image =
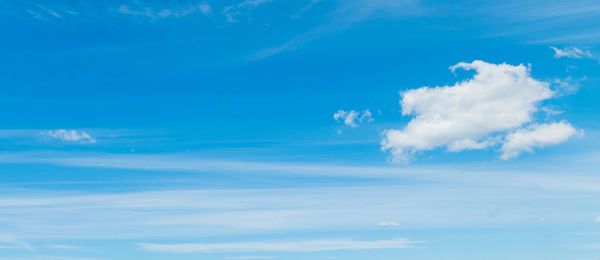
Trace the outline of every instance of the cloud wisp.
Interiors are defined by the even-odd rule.
[[[530,212],[541,212],[553,207],[553,212],[545,216],[556,222],[567,223],[596,216],[595,208],[585,206],[597,201],[598,190],[568,193],[529,188],[499,187],[492,185],[476,185],[458,186],[442,184],[425,184],[416,186],[394,186],[242,189],[168,190],[145,192],[90,193],[90,191],[57,194],[53,191],[39,191],[25,190],[20,193],[0,198],[0,212],[3,216],[3,230],[19,237],[0,237],[0,245],[29,251],[32,246],[16,238],[26,238],[32,241],[52,241],[69,245],[69,240],[96,239],[133,239],[137,242],[147,242],[147,247],[160,251],[200,252],[302,250],[320,251],[356,248],[382,248],[387,245],[397,247],[412,245],[406,241],[397,241],[326,239],[313,240],[296,236],[308,232],[342,232],[384,228],[373,226],[380,221],[393,219],[395,223],[383,223],[389,228],[451,228],[496,226],[500,223],[517,224],[532,217]],[[219,236],[246,235],[250,234],[279,235],[252,242],[204,242]],[[536,180],[522,180],[512,176],[491,177],[481,176],[486,180],[504,178],[517,183],[530,181],[535,185],[542,185],[548,181],[562,186],[573,178],[554,179],[544,176]],[[200,242],[188,244],[166,244],[155,239],[174,239]],[[506,213],[491,219],[487,212],[496,208],[507,209]],[[585,182],[597,186],[597,178]],[[68,250],[64,245],[54,248]],[[430,216],[445,216],[440,218]]]
[[[399,226],[399,223],[395,221],[381,221],[377,223],[378,226],[385,227],[390,227]]]
[[[165,6],[159,7],[151,6],[131,5],[133,6],[126,5],[122,5],[117,9],[120,14],[135,16],[144,16],[152,19],[173,17],[177,18],[195,14],[199,14],[206,15],[210,14],[212,10],[211,5],[207,3],[199,3],[191,5],[183,6],[171,6],[169,7]]]
[[[245,255],[243,256],[235,256],[225,258],[227,259],[241,259],[239,260],[248,259],[272,259],[276,258],[272,256],[252,255]]]
[[[581,59],[584,58],[594,58],[594,57],[591,52],[586,50],[586,51],[580,49],[576,47],[566,47],[562,49],[561,49],[554,47],[549,47],[555,52],[554,57],[557,58],[564,58],[562,57],[569,58]]]
[[[385,130],[382,142],[382,150],[389,151],[394,162],[407,162],[414,158],[417,152],[432,150],[444,146],[448,152],[459,152],[465,150],[479,150],[489,148],[504,143],[507,148],[502,150],[502,159],[514,158],[522,151],[532,151],[532,147],[542,147],[563,142],[578,132],[566,122],[545,124],[540,130],[545,129],[561,130],[561,136],[548,136],[542,140],[535,141],[538,131],[523,135],[523,127],[527,129],[536,127],[534,114],[541,108],[541,102],[557,96],[550,83],[537,80],[530,76],[530,69],[523,65],[493,64],[477,60],[470,63],[462,62],[450,67],[453,72],[457,69],[475,70],[476,74],[470,79],[456,83],[452,86],[432,87],[424,87],[401,92],[402,115],[414,116],[404,128]],[[517,135],[520,144],[531,143],[528,147],[517,145],[514,140]],[[510,149],[518,146],[522,149]],[[513,132],[520,133],[515,136]]]
[[[25,152],[26,153],[8,152],[0,154],[0,163],[33,163],[54,165],[67,167],[142,170],[149,171],[175,171],[195,173],[218,173],[254,175],[253,174],[284,176],[355,178],[373,178],[385,180],[397,180],[442,181],[454,183],[473,183],[478,185],[485,184],[510,187],[526,187],[539,189],[585,191],[600,191],[600,180],[595,177],[587,176],[583,173],[589,173],[589,169],[582,169],[580,174],[575,175],[570,166],[566,165],[562,168],[553,167],[549,168],[543,167],[533,171],[521,171],[491,170],[488,165],[483,169],[474,165],[464,165],[465,167],[458,169],[451,165],[435,167],[408,167],[342,166],[329,164],[288,162],[256,162],[229,160],[219,160],[202,158],[181,154],[144,155],[140,154],[116,154],[54,153],[50,154]],[[576,156],[568,163],[577,163],[582,156]],[[378,219],[371,223],[377,223]]]
[[[83,247],[71,245],[59,244],[49,244],[44,246],[47,248],[56,249],[62,249],[66,250],[71,249],[80,249]]]
[[[223,243],[200,243],[178,244],[164,244],[142,243],[136,243],[140,248],[145,250],[157,252],[188,253],[236,252],[262,251],[281,252],[310,252],[340,250],[355,250],[378,249],[388,249],[411,248],[419,241],[413,241],[403,238],[398,239],[366,241],[339,239],[325,239],[287,242],[245,242]]]
[[[22,240],[17,237],[9,235],[0,235],[0,249],[21,249],[31,251],[35,251],[33,250],[37,249],[30,244]]]
[[[425,9],[421,5],[421,1],[411,0],[394,1],[382,0],[347,0],[347,1],[337,1],[338,7],[328,14],[329,19],[325,23],[303,33],[279,45],[262,49],[246,57],[247,61],[254,61],[264,59],[281,53],[298,49],[310,42],[321,37],[346,30],[359,23],[365,21],[384,17],[389,18],[421,16],[425,13]]]
[[[237,17],[248,11],[250,9],[256,8],[256,7],[266,3],[272,2],[272,0],[245,0],[243,1],[238,3],[234,5],[229,5],[225,7],[224,8],[222,12],[228,22],[232,23],[233,22],[238,22]]]
[[[69,21],[102,21],[106,22],[123,17],[141,17],[156,20],[164,18],[178,18],[200,16],[209,16],[212,12],[212,6],[205,1],[112,1],[34,1],[14,1],[14,3],[4,5],[5,10],[0,15],[6,15],[21,18],[32,18],[36,20],[45,22],[58,21],[64,22]]]

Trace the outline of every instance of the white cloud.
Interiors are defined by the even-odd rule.
[[[507,135],[506,137],[506,141],[501,148],[502,152],[501,158],[505,160],[516,157],[521,153],[525,151],[529,152],[533,152],[533,148],[542,148],[546,146],[558,144],[565,141],[579,132],[567,122],[563,121],[558,123],[544,124],[536,124],[524,129],[519,129],[514,132]],[[580,131],[581,135],[584,132]]]
[[[379,226],[385,227],[394,226],[399,226],[399,223],[395,221],[381,221],[376,224]]]
[[[371,117],[372,113],[368,110],[363,111],[362,114],[353,110],[347,111],[342,110],[338,110],[333,116],[336,121],[344,120],[343,121],[343,123],[348,126],[353,127],[357,127],[358,123],[362,123],[364,121],[371,122],[375,120]]]
[[[554,57],[556,58],[560,58],[564,57],[569,58],[574,58],[578,59],[585,58],[593,58],[593,56],[591,52],[582,50],[576,47],[566,47],[562,49],[561,49],[554,47],[549,47],[555,51],[555,53]]]
[[[95,143],[96,141],[91,135],[86,132],[73,130],[59,129],[60,130],[46,131],[41,133],[44,137],[54,139],[60,140],[65,142],[88,143]]]
[[[141,248],[150,251],[161,252],[184,253],[199,253],[222,252],[257,251],[274,251],[297,252],[309,252],[339,250],[354,250],[377,249],[408,248],[412,247],[417,242],[402,238],[398,239],[369,241],[343,240],[312,240],[288,242],[248,242],[226,243],[204,243],[176,244],[163,244],[141,243],[136,244]]]
[[[600,216],[596,218],[595,219],[594,221],[596,222],[600,222]]]
[[[415,117],[402,129],[395,129],[385,130],[382,142],[382,150],[390,151],[393,161],[406,162],[412,158],[416,152],[430,150],[441,147],[446,147],[448,151],[457,152],[465,150],[484,149],[499,144],[506,133],[534,121],[533,114],[539,110],[540,102],[554,97],[556,93],[551,90],[549,83],[536,80],[530,76],[529,68],[523,65],[493,64],[477,60],[470,63],[462,62],[450,67],[453,72],[457,69],[475,70],[476,74],[471,79],[459,82],[452,86],[432,87],[425,87],[401,92],[402,115],[411,115]]]

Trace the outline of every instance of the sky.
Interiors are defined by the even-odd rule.
[[[342,0],[130,1],[2,0],[0,10],[0,260],[185,259],[257,259],[506,260],[600,260],[600,104],[600,2],[556,0],[458,1],[408,0]]]

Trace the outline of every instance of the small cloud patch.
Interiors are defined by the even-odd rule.
[[[89,134],[87,132],[74,130],[58,129],[60,130],[54,130],[42,132],[41,135],[46,139],[57,140],[65,142],[78,143],[86,144],[87,143],[96,143],[96,140]]]
[[[562,49],[561,49],[554,47],[549,47],[554,50],[555,54],[554,55],[555,58],[564,58],[562,57],[569,58],[581,59],[584,58],[592,58],[594,57],[591,52],[586,50],[582,50],[576,47],[566,47]]]
[[[335,120],[339,122],[343,122],[346,125],[352,127],[357,127],[360,123],[365,122],[373,122],[374,120],[372,117],[372,113],[368,110],[366,110],[361,113],[354,110],[347,111],[343,110],[338,110],[333,116]]]

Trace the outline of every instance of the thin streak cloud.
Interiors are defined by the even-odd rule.
[[[201,243],[179,244],[164,244],[142,243],[136,244],[142,249],[155,252],[190,253],[232,252],[258,251],[285,252],[312,252],[321,251],[344,250],[386,249],[412,248],[419,241],[413,241],[402,238],[400,239],[381,240],[369,241],[347,240],[340,239],[338,240],[328,240],[324,239],[288,242],[247,242],[225,243]]]

